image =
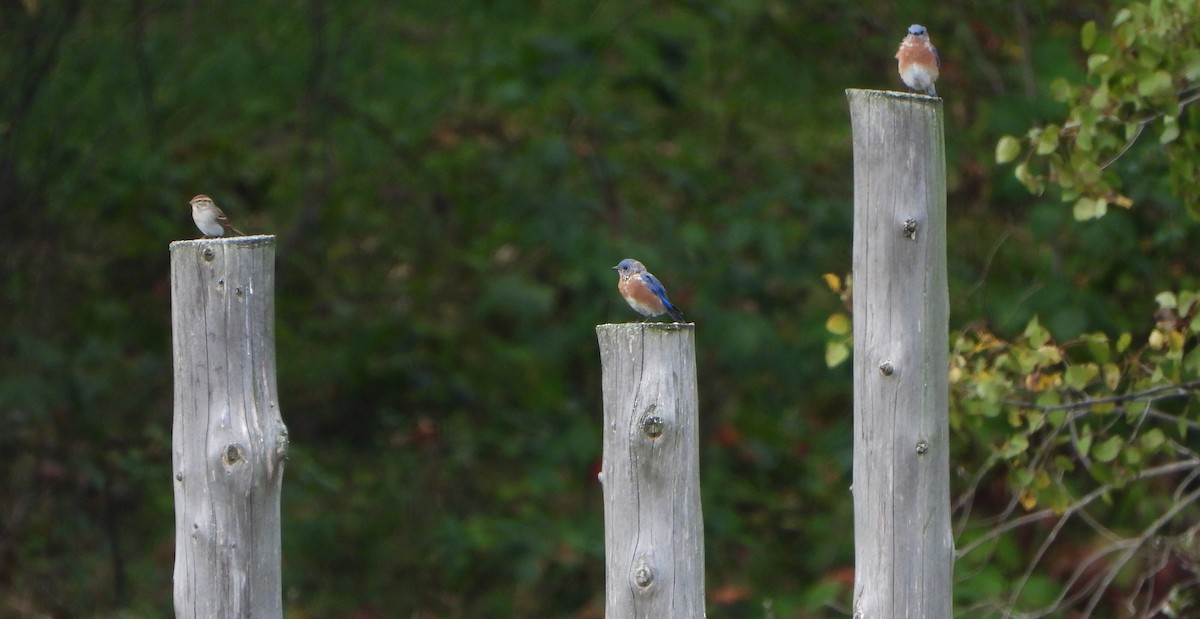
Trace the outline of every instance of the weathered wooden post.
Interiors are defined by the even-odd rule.
[[[282,617],[280,549],[280,501],[282,472],[289,442],[278,406],[274,349],[274,236],[251,236],[174,242],[170,244],[174,367],[173,472],[176,521],[174,587],[175,614],[179,618],[248,617]]]
[[[606,619],[697,619],[704,616],[704,547],[699,481],[698,406],[695,358],[694,325],[659,323],[602,324],[596,328],[601,356],[604,409],[603,455],[601,476],[604,498],[606,563]]]
[[[948,304],[945,217],[946,207],[944,137],[941,99],[902,93],[848,89],[854,152],[853,322],[854,430],[853,493],[855,517],[855,587],[853,607],[854,618],[951,617],[953,545],[950,522],[948,438]]]

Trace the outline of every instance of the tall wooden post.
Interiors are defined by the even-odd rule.
[[[704,617],[704,546],[699,481],[698,404],[695,360],[694,325],[659,323],[601,324],[597,329],[601,357],[604,411],[602,479],[604,499],[606,566],[606,619],[692,619]]]
[[[178,241],[170,244],[174,367],[173,472],[176,521],[174,587],[175,614],[181,618],[244,617],[282,617],[280,550],[280,498],[283,467],[288,447],[287,432],[279,412],[274,351],[274,236],[253,236],[211,240]]]
[[[855,587],[853,604],[854,618],[951,617],[953,550],[950,520],[948,439],[948,305],[945,220],[946,212],[944,136],[941,99],[893,92],[848,90],[854,149],[854,238],[853,242],[854,430],[853,491],[855,519]]]

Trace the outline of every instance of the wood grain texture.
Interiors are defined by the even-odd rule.
[[[946,209],[944,135],[941,99],[892,92],[848,90],[854,149],[854,242],[853,247],[854,431],[853,494],[855,513],[855,618],[951,617],[953,546],[950,522],[948,431],[948,300],[946,262]]]
[[[280,551],[280,492],[288,441],[278,405],[274,341],[274,236],[252,236],[175,242],[170,245],[174,368],[173,474],[176,522],[176,552],[174,578],[175,613],[177,617],[282,617]]]
[[[602,480],[604,500],[606,567],[606,619],[693,619],[705,616],[703,523],[699,484],[698,404],[695,359],[694,324],[632,323],[600,325],[597,329],[602,366],[604,411]]]

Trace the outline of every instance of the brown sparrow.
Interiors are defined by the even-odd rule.
[[[244,234],[234,228],[220,208],[216,206],[212,199],[204,194],[199,194],[190,200],[193,220],[200,231],[208,238],[222,237],[227,235],[240,236]]]

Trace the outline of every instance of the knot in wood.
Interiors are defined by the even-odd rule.
[[[234,443],[226,446],[222,452],[222,463],[226,468],[230,468],[244,459],[244,449],[238,444]]]
[[[913,218],[909,218],[905,220],[903,230],[904,236],[910,240],[916,240],[917,234],[917,221]]]
[[[928,442],[924,440],[920,440],[916,445],[916,453],[919,455],[923,455],[928,452],[929,446]]]
[[[644,416],[641,422],[641,427],[644,434],[649,438],[656,439],[662,436],[665,426],[665,421],[661,416],[647,414],[649,415]]]
[[[202,250],[201,254],[203,258],[207,262],[211,262],[215,257],[215,253],[211,247],[206,247]]]
[[[894,374],[895,369],[893,365],[890,361],[884,361],[879,367],[880,372],[885,376],[890,376]]]
[[[286,460],[287,458],[289,443],[286,427],[283,427],[276,439],[275,446],[276,456],[282,460]]]
[[[636,585],[641,588],[647,588],[653,583],[654,577],[654,573],[653,568],[643,561],[641,561],[634,567],[633,578]]]

